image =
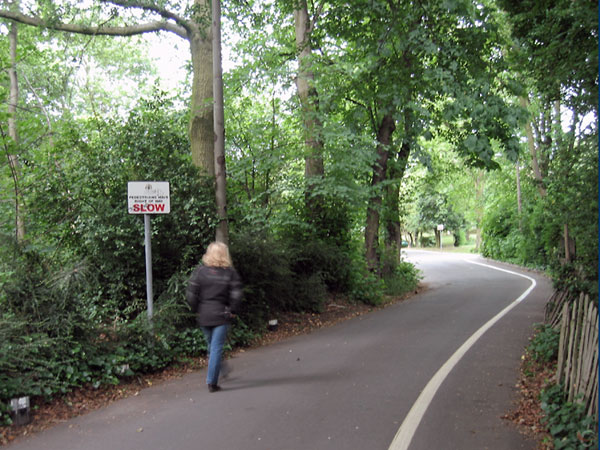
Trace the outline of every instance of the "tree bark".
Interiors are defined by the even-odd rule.
[[[576,258],[576,244],[575,239],[570,236],[569,226],[566,222],[563,226],[563,242],[565,258],[564,261],[566,263],[572,263]]]
[[[410,154],[411,148],[410,142],[412,135],[411,111],[406,109],[404,113],[404,140],[397,155],[394,164],[390,168],[389,179],[397,181],[388,186],[386,200],[386,209],[385,226],[387,231],[386,236],[386,249],[390,252],[396,250],[396,259],[399,264],[401,257],[402,239],[399,206],[399,195],[400,185],[404,176]]]
[[[9,48],[10,66],[8,71],[10,85],[9,89],[8,116],[8,133],[16,147],[19,141],[17,126],[17,108],[19,96],[19,89],[17,71],[17,56],[18,34],[18,23],[12,22],[9,29]],[[15,235],[17,242],[22,242],[25,238],[25,223],[24,225],[22,194],[20,187],[20,168],[18,155],[13,153],[8,156],[8,160],[15,187]]]
[[[47,28],[67,32],[93,36],[97,35],[114,36],[132,36],[150,32],[165,31],[173,33],[189,41],[193,73],[192,86],[192,97],[190,101],[190,111],[189,132],[192,160],[202,173],[211,177],[215,176],[213,101],[212,35],[211,28],[206,17],[186,19],[154,3],[142,2],[134,0],[107,0],[107,2],[124,8],[140,9],[160,15],[163,20],[123,26],[91,26],[74,23],[63,23],[58,20],[45,21],[38,17],[26,15],[19,12],[0,9],[0,17],[16,22],[40,28]],[[195,0],[196,14],[207,14],[210,19],[210,0]]]
[[[371,185],[372,193],[367,210],[367,216],[365,234],[366,257],[368,269],[372,271],[377,271],[379,266],[378,247],[378,241],[380,214],[382,203],[382,194],[380,191],[380,184],[386,179],[387,167],[390,151],[391,138],[392,134],[395,129],[395,122],[391,114],[387,114],[383,118],[378,130],[377,137],[377,160],[373,167],[373,173]]]
[[[224,140],[225,136],[224,119],[223,82],[222,75],[221,46],[221,13],[220,0],[213,0],[212,20],[213,40],[213,46],[212,50],[213,58],[213,80],[214,102],[214,132],[215,136],[214,151],[214,160],[216,183],[216,194],[217,214],[219,221],[216,232],[216,241],[225,243],[228,246],[229,238],[227,212],[226,185],[226,169]]]
[[[321,205],[321,199],[314,194],[315,183],[324,176],[323,149],[321,134],[322,125],[318,115],[318,94],[314,84],[314,74],[311,68],[312,64],[312,50],[310,41],[313,28],[309,17],[306,0],[298,0],[297,8],[294,12],[296,45],[298,56],[298,74],[296,80],[298,95],[301,106],[302,118],[304,126],[304,136],[306,152],[305,161],[305,176],[306,186],[305,201],[310,218],[315,218],[319,216]]]
[[[516,177],[517,199],[517,205],[519,221],[519,229],[522,229],[522,207],[521,188],[520,171],[519,160],[515,163],[516,171]]]
[[[396,180],[387,186],[385,198],[385,205],[384,226],[386,231],[385,240],[385,246],[387,254],[394,253],[396,263],[400,261],[401,241],[401,229],[399,209],[399,197],[400,179],[395,176],[396,170],[390,171],[390,180]],[[384,272],[387,272],[389,268],[384,268]]]
[[[205,23],[196,19],[188,20],[154,4],[136,1],[121,0],[110,0],[109,3],[125,8],[146,10],[160,15],[164,20],[124,26],[90,26],[73,23],[63,23],[59,21],[45,21],[38,17],[30,16],[17,12],[6,10],[0,10],[0,16],[9,20],[41,28],[48,28],[60,31],[87,35],[124,36],[130,36],[159,31],[165,31],[173,33],[189,41],[193,73],[191,107],[189,130],[192,157],[194,164],[200,168],[202,172],[210,176],[215,175],[214,162],[213,97],[212,76],[212,61],[211,26],[206,26],[204,30],[198,23]],[[198,11],[210,11],[210,4],[208,0],[194,0]]]
[[[213,32],[208,32],[208,37],[198,29],[191,33],[189,38],[193,73],[192,84],[192,98],[191,96],[189,131],[192,159],[194,164],[202,171],[204,175],[215,176],[214,135],[213,96],[213,83],[212,46],[211,41]]]
[[[475,174],[474,184],[475,184],[476,205],[475,209],[476,217],[476,242],[475,247],[477,251],[480,249],[481,243],[481,225],[483,220],[484,210],[484,197],[485,177],[485,173],[482,169],[478,169]]]
[[[526,121],[525,128],[528,145],[532,159],[532,168],[535,180],[541,197],[546,197],[546,190],[544,186],[544,182],[538,161],[538,155],[532,128],[530,121]],[[529,105],[528,99],[524,97],[520,97],[520,102],[522,107],[527,109]]]

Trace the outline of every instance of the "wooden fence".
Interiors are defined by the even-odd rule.
[[[598,309],[594,301],[590,300],[589,296],[582,294],[576,297],[566,292],[555,292],[546,306],[546,322],[556,329],[560,328],[560,336],[556,380],[564,386],[568,401],[576,401],[585,405],[588,415],[597,419],[598,413]]]

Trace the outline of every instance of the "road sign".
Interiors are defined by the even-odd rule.
[[[152,266],[151,235],[151,214],[166,214],[170,213],[170,203],[169,182],[143,181],[133,181],[128,183],[128,210],[129,214],[144,214],[145,247],[146,265],[147,298],[148,318],[151,323],[153,312],[153,289]]]
[[[170,213],[170,201],[169,182],[143,181],[133,181],[128,183],[128,214],[166,214]]]

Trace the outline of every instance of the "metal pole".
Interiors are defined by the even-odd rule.
[[[144,214],[145,234],[145,245],[146,267],[147,298],[147,309],[148,317],[149,321],[152,321],[153,311],[153,295],[152,262],[151,237],[151,216],[148,214]]]

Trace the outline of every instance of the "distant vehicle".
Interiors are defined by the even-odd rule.
[[[410,247],[409,246],[409,242],[404,240],[402,240],[401,244],[402,248]]]

